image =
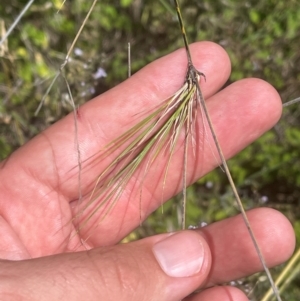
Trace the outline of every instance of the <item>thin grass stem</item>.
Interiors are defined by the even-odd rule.
[[[278,289],[273,280],[270,272],[266,264],[265,260],[251,226],[241,200],[237,191],[235,184],[233,180],[221,147],[217,138],[215,130],[212,122],[200,87],[197,75],[204,75],[196,70],[192,62],[188,41],[185,30],[178,0],[174,0],[175,5],[182,34],[184,43],[185,45],[188,62],[187,80],[191,80],[192,84],[196,86],[201,105],[204,111],[205,116],[207,120],[209,127],[211,133],[218,152],[225,172],[228,179],[238,205],[243,217],[245,223],[254,245],[263,267],[271,285],[274,293],[278,301],[282,301],[281,300]]]
[[[23,9],[13,23],[7,31],[5,35],[4,35],[0,41],[0,47],[9,36],[14,29],[17,25],[21,19],[28,10],[32,4],[33,4],[34,0],[30,0]]]
[[[300,102],[300,97],[297,98],[284,103],[283,104],[282,106],[285,107],[289,106],[296,103]]]
[[[132,43],[128,42],[127,53],[128,51],[128,78],[131,77],[131,44]]]
[[[79,37],[91,14],[98,0],[94,0],[87,14],[78,31],[66,55],[64,61],[60,67],[59,71],[56,74],[54,78],[46,92],[43,96],[41,101],[36,111],[35,112],[35,116],[38,115],[39,112],[47,96],[50,92],[54,84],[61,73],[63,69],[64,69],[68,62],[71,54]]]
[[[287,265],[276,280],[275,284],[278,286],[280,286],[284,280],[286,278],[289,276],[293,268],[296,266],[297,262],[299,262],[300,264],[300,249],[299,247],[297,251],[290,260]],[[262,299],[261,301],[269,301],[272,295],[272,291],[273,290],[269,289]],[[299,269],[293,269],[298,272],[299,274]]]

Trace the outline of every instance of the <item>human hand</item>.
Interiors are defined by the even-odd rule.
[[[0,293],[9,300],[76,300],[84,298],[88,300],[180,300],[198,288],[224,282],[253,273],[262,269],[241,217],[231,218],[196,231],[185,231],[171,235],[163,234],[127,244],[115,245],[140,223],[141,209],[143,220],[161,204],[162,187],[152,180],[162,177],[159,168],[149,172],[144,181],[142,208],[140,208],[139,190],[135,181],[129,182],[122,196],[101,222],[97,222],[101,216],[94,215],[80,233],[75,233],[79,220],[73,219],[78,203],[78,180],[76,176],[77,157],[73,115],[71,114],[30,141],[2,163],[0,173],[0,236],[0,258],[19,261],[2,261]],[[231,157],[266,131],[278,120],[281,112],[281,104],[277,92],[265,82],[255,79],[248,79],[237,82],[218,93],[230,74],[230,62],[224,50],[215,44],[204,42],[191,45],[194,64],[207,76],[207,82],[202,87],[216,131],[226,157]],[[78,112],[78,137],[83,162],[135,123],[137,113],[156,106],[180,87],[186,72],[186,59],[184,50],[179,50],[149,65],[120,85],[82,106]],[[294,233],[287,220],[278,212],[268,209],[259,209],[249,212],[249,217],[269,266],[279,264],[290,256],[294,247]],[[244,300],[244,296],[235,288],[215,287],[192,296],[188,300]],[[87,201],[93,181],[111,158],[84,167],[81,185],[83,196],[82,202]],[[214,168],[217,163],[208,146],[203,153],[196,152],[198,163],[189,178],[191,182]],[[177,255],[181,264],[176,272],[157,262],[163,258],[163,251]],[[181,165],[182,154],[171,163],[169,183],[180,183],[181,173],[177,171]],[[181,189],[177,185],[168,185],[164,190],[164,198],[168,199]],[[185,268],[187,261],[193,259],[195,266]]]

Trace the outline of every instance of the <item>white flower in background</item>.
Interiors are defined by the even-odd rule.
[[[83,55],[83,51],[79,48],[75,48],[74,50],[74,54],[77,56],[82,56]]]
[[[94,74],[93,73],[93,78],[96,79],[103,78],[101,77],[106,77],[107,75],[106,71],[102,68],[100,66]]]

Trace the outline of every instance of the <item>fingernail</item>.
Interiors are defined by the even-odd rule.
[[[155,244],[153,248],[153,252],[156,259],[163,271],[168,275],[172,277],[186,277],[191,276],[196,274],[200,271],[203,264],[204,258],[204,248],[200,235],[192,231],[183,231],[185,232],[180,232],[173,235],[169,236],[165,239]]]

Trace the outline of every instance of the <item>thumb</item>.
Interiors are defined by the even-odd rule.
[[[0,270],[5,271],[5,282],[0,289],[0,299],[15,294],[11,300],[71,300],[126,300],[130,301],[153,300],[179,300],[190,294],[205,281],[210,269],[211,257],[209,248],[203,237],[195,231],[183,231],[176,233],[158,235],[131,243],[99,248],[83,252],[63,254],[23,261],[15,262],[2,261]]]

